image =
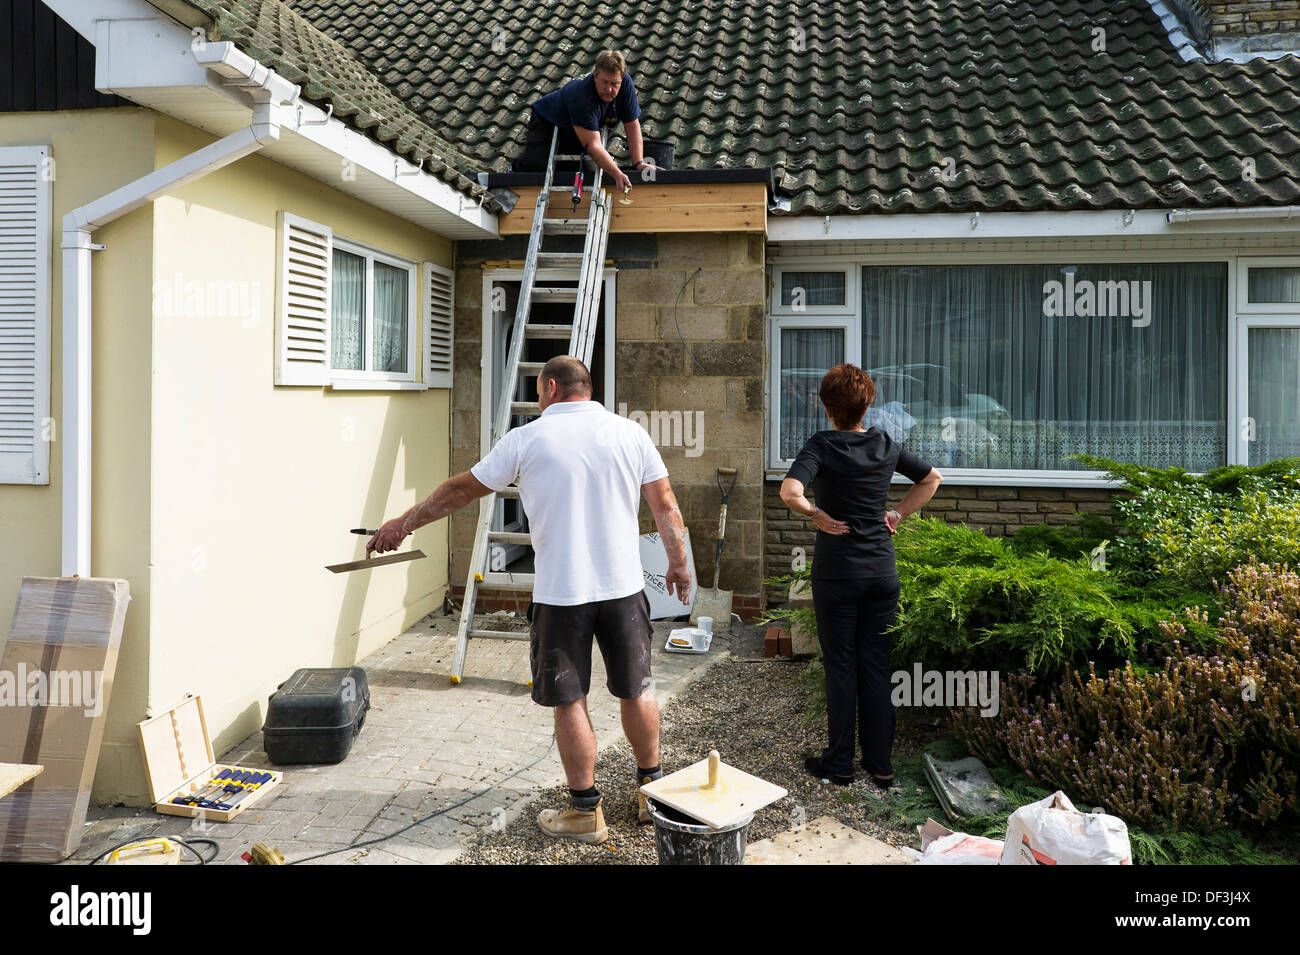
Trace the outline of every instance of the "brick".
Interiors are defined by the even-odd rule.
[[[694,345],[692,351],[700,365],[710,374],[721,375],[732,377],[762,377],[764,366],[764,348],[762,344],[754,342],[725,343],[719,342],[707,342]]]
[[[718,376],[693,376],[687,377],[677,377],[662,379],[656,383],[654,410],[697,410],[721,412],[729,410],[727,390],[729,379]]]
[[[1065,489],[1065,499],[1076,501],[1110,501],[1113,496],[1113,492],[1108,490],[1098,489]]]
[[[661,268],[674,267],[707,268],[732,266],[736,264],[731,257],[730,242],[731,236],[726,233],[661,233],[658,237],[659,264]]]
[[[764,658],[773,658],[779,655],[779,639],[780,629],[776,627],[770,627],[765,631],[764,640]]]
[[[977,496],[981,499],[988,500],[1010,500],[1017,499],[1019,495],[1018,489],[1009,487],[979,487]]]
[[[994,512],[986,511],[971,511],[967,519],[969,523],[976,524],[995,524],[1006,519],[1007,515]]]
[[[678,341],[679,335],[689,341],[725,341],[739,336],[733,334],[730,326],[728,309],[720,306],[686,306],[674,307],[668,302],[659,307],[658,338],[664,341]]]
[[[1055,501],[1041,501],[1036,503],[1039,513],[1067,513],[1072,514],[1076,513],[1076,506],[1073,502]]]
[[[1077,509],[1082,513],[1090,513],[1108,515],[1113,514],[1113,506],[1108,502],[1104,503],[1100,502],[1080,502]]]
[[[651,280],[652,270],[632,270],[620,274],[616,283],[616,304],[619,312],[630,305],[640,303],[656,303],[651,291]]]
[[[616,362],[621,375],[626,377],[643,378],[685,375],[687,369],[688,359],[680,343],[657,342],[649,343],[615,342]]]
[[[1055,488],[1022,488],[1019,495],[1021,500],[1032,501],[1058,501],[1064,499],[1064,493],[1063,489]]]
[[[778,655],[782,657],[792,657],[793,655],[791,640],[791,633],[787,630],[783,629],[778,632]]]
[[[1002,500],[997,502],[997,508],[999,512],[1020,513],[1036,513],[1038,509],[1038,502],[1015,500]]]
[[[694,302],[700,304],[762,304],[765,300],[765,272],[761,267],[742,270],[706,270],[699,273],[693,284]]]
[[[618,341],[656,341],[659,336],[657,306],[650,304],[630,304],[618,308],[616,333]]]

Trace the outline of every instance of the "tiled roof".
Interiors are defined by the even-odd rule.
[[[418,115],[371,72],[348,48],[306,20],[281,0],[183,0],[213,20],[207,32],[209,41],[232,41],[239,49],[302,88],[302,98],[323,108],[332,103],[334,116],[415,164],[425,159],[424,169],[494,212],[502,211],[499,203],[475,179],[480,164],[461,154],[451,143],[434,132],[435,117]]]
[[[778,190],[793,197],[789,215],[883,213],[1116,209],[1274,205],[1300,203],[1300,59],[1239,63],[1184,62],[1146,0],[874,0],[768,3],[745,0],[650,0],[618,5],[580,0],[404,0],[288,0],[305,18],[341,41],[410,107],[486,168],[503,171],[521,146],[530,102],[568,79],[586,74],[600,48],[622,49],[641,98],[643,132],[676,142],[676,167],[773,166]]]

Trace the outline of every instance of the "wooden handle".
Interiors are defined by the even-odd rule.
[[[718,782],[718,778],[720,761],[720,753],[716,750],[711,750],[708,756],[709,765],[708,766],[708,788],[715,788]]]

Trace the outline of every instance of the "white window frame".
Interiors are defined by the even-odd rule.
[[[1250,256],[1237,259],[1239,275],[1237,285],[1238,292],[1236,304],[1238,312],[1257,314],[1280,314],[1284,315],[1300,313],[1300,302],[1286,303],[1252,303],[1248,302],[1249,290],[1248,281],[1250,268],[1283,267],[1300,268],[1300,256]]]
[[[772,273],[772,285],[770,303],[770,313],[775,316],[796,316],[829,315],[852,316],[857,314],[860,307],[858,303],[858,275],[859,271],[858,267],[830,265],[824,268],[819,264],[810,264],[806,266],[783,265],[774,266]],[[783,276],[784,272],[841,272],[845,278],[845,302],[842,306],[826,305],[810,305],[801,309],[782,304],[781,297]]]
[[[1287,267],[1300,268],[1300,255],[1286,256],[1244,256],[1237,259],[1237,287],[1236,308],[1230,333],[1231,375],[1229,422],[1233,424],[1228,435],[1232,446],[1231,463],[1244,464],[1249,463],[1249,444],[1244,435],[1245,420],[1249,415],[1249,333],[1253,328],[1300,328],[1300,303],[1248,303],[1248,269],[1255,267]]]
[[[355,388],[360,384],[376,383],[385,384],[397,383],[410,385],[414,389],[424,390],[428,386],[420,381],[419,363],[424,352],[420,346],[421,319],[420,315],[422,299],[418,284],[420,264],[335,233],[331,248],[331,259],[335,249],[363,257],[365,264],[366,298],[365,305],[363,358],[367,366],[372,361],[374,314],[374,263],[379,262],[406,270],[408,278],[407,326],[407,349],[408,371],[404,373],[328,368],[331,388]],[[331,282],[335,273],[331,270]],[[331,340],[334,331],[331,324]],[[332,353],[328,360],[332,363]]]
[[[769,398],[768,431],[768,456],[773,468],[781,470],[782,477],[794,460],[780,460],[780,406],[781,336],[786,330],[809,329],[838,329],[844,332],[845,352],[839,361],[860,365],[861,336],[858,323],[853,318],[830,315],[808,315],[800,313],[799,317],[777,316],[769,325],[769,372],[767,385]],[[831,427],[828,420],[827,429]]]
[[[481,307],[482,350],[480,384],[480,409],[491,409],[493,400],[490,388],[493,372],[489,366],[495,347],[491,307],[492,288],[495,282],[522,281],[524,270],[520,268],[496,268],[483,270]],[[616,277],[619,269],[607,266],[602,272],[603,287],[602,292],[604,343],[604,407],[611,411],[616,411],[615,397]],[[577,269],[537,269],[535,287],[546,287],[550,281],[578,281],[580,277]],[[490,449],[490,414],[480,413],[480,453],[485,456]]]
[[[787,321],[786,315],[776,311],[780,270],[811,271],[842,264],[854,275],[855,294],[863,265],[988,265],[1056,263],[1065,259],[1082,264],[1111,264],[1122,261],[1220,263],[1226,267],[1227,389],[1227,420],[1225,424],[1225,461],[1230,464],[1244,462],[1238,428],[1233,424],[1242,418],[1237,409],[1244,406],[1240,339],[1237,329],[1244,274],[1238,263],[1297,264],[1297,255],[1262,255],[1242,258],[1235,248],[1211,249],[1149,249],[1116,246],[1111,248],[1073,249],[1066,247],[1041,252],[947,251],[870,254],[811,255],[794,252],[778,253],[768,262],[773,278],[768,317],[770,365],[775,369],[779,361],[779,342],[774,335],[778,322]],[[1044,487],[1114,487],[1119,482],[1107,481],[1101,471],[947,468],[942,469],[946,483],[956,485]],[[774,370],[768,381],[769,436],[766,479],[782,479],[793,461],[778,458],[780,428],[777,378]],[[849,338],[861,346],[861,295],[853,295],[852,328]],[[906,479],[895,474],[893,483],[906,483]],[[1286,306],[1288,311],[1300,312],[1300,307]]]

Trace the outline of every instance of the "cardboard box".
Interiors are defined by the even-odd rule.
[[[129,595],[129,582],[120,579],[23,577],[0,670],[0,762],[41,764],[45,771],[0,801],[0,861],[55,862],[65,859],[80,845],[105,723]]]

